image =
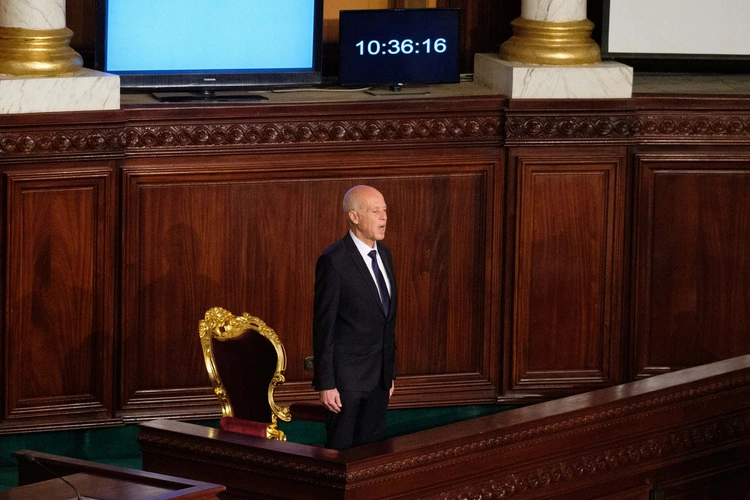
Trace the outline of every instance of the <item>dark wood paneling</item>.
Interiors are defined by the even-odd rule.
[[[638,175],[637,192],[637,220],[635,233],[634,316],[633,338],[635,361],[633,376],[639,377],[709,362],[750,351],[750,320],[747,313],[750,294],[750,153],[733,154],[729,151],[721,155],[715,150],[677,151],[666,149],[636,155]]]
[[[747,498],[750,490],[750,465],[739,460],[735,463],[731,463],[724,467],[707,474],[702,471],[690,476],[665,481],[656,485],[655,498],[661,498],[665,500],[711,500],[715,499],[730,500],[742,500]]]
[[[460,84],[452,96],[390,100],[356,97],[300,103],[282,99],[259,106],[203,105],[142,105],[114,111],[5,116],[0,127],[2,186],[2,387],[8,389],[0,432],[63,425],[97,425],[114,416],[135,420],[162,415],[191,418],[219,415],[197,347],[197,322],[213,304],[260,316],[279,332],[289,351],[288,380],[279,392],[283,401],[316,398],[301,360],[311,353],[310,324],[314,263],[321,250],[346,232],[339,207],[342,193],[354,183],[369,182],[382,189],[392,210],[387,243],[394,251],[401,293],[396,407],[545,399],[747,352],[747,215],[750,97],[644,96],[620,100],[515,100],[478,93],[472,84]],[[30,306],[61,314],[65,339],[42,337]],[[58,371],[25,387],[20,358],[28,356]],[[53,284],[39,287],[44,274],[35,270],[37,261],[48,267]],[[627,170],[628,147],[637,154],[638,169]],[[510,143],[511,169],[505,169],[503,142]],[[74,369],[60,365],[70,357],[85,359]],[[113,241],[123,244],[121,259],[113,258]],[[104,336],[82,338],[82,325]],[[63,221],[41,229],[35,220]]]
[[[6,266],[8,270],[6,286],[8,310],[4,350],[7,362],[4,378],[4,395],[7,406],[3,416],[9,426],[22,428],[29,420],[62,424],[66,422],[113,418],[113,302],[114,228],[112,224],[114,210],[113,163],[91,162],[82,168],[73,163],[55,163],[32,165],[6,171],[8,247]]]
[[[215,305],[260,316],[279,332],[289,351],[287,382],[279,392],[281,402],[316,398],[301,360],[311,354],[311,310],[314,261],[325,247],[345,234],[346,227],[339,209],[343,193],[354,183],[369,182],[385,192],[393,213],[387,242],[396,256],[402,300],[398,331],[405,333],[399,351],[399,380],[394,406],[440,405],[495,401],[499,388],[499,304],[493,299],[499,288],[504,177],[500,133],[502,97],[491,95],[422,100],[310,103],[302,113],[298,104],[280,103],[266,106],[132,107],[120,111],[9,116],[0,127],[0,164],[6,193],[15,192],[8,179],[43,179],[36,165],[44,160],[46,180],[68,187],[107,164],[107,206],[96,212],[97,224],[106,224],[107,237],[98,229],[93,247],[80,246],[69,251],[78,259],[91,250],[97,263],[91,296],[67,295],[69,313],[76,321],[106,324],[107,346],[59,338],[56,347],[36,339],[28,350],[52,365],[58,359],[93,356],[92,368],[55,376],[75,389],[101,382],[107,403],[84,402],[59,417],[67,402],[5,417],[0,431],[66,426],[87,426],[159,416],[198,418],[218,415],[219,408],[208,383],[197,340],[197,324],[206,309]],[[47,233],[6,217],[3,228],[3,296],[7,311],[2,333],[4,349],[3,385],[23,392],[22,379],[7,360],[16,357],[17,327],[27,321],[10,290],[28,265],[15,258],[21,238],[40,239]],[[34,216],[89,213],[95,201],[78,194],[64,198],[64,208]],[[2,203],[8,214],[20,214],[8,197]],[[62,232],[84,238],[95,236],[67,227]],[[113,241],[123,245],[115,261]],[[64,307],[44,298],[45,308]],[[57,280],[71,281],[62,269]]]
[[[82,52],[92,52],[96,41],[96,28],[97,24],[96,13],[96,6],[97,0],[67,0],[64,5],[66,9],[66,21],[67,27],[73,31],[74,35],[71,41],[71,46]]]
[[[583,149],[561,155],[557,150],[511,149],[510,161],[517,179],[515,246],[514,326],[511,337],[512,369],[510,389],[550,393],[556,390],[609,385],[620,380],[619,370],[621,334],[620,315],[624,229],[625,177],[625,149]]]
[[[497,266],[492,256],[500,251],[492,246],[494,213],[497,209],[494,194],[496,181],[502,183],[504,176],[498,159],[473,163],[468,155],[445,159],[422,172],[412,170],[405,177],[385,180],[383,189],[392,194],[388,212],[395,206],[395,215],[389,215],[389,224],[393,229],[387,240],[393,248],[399,286],[399,322],[397,326],[398,393],[393,405],[452,403],[462,401],[493,402],[497,391],[497,365],[493,354],[497,347],[497,326],[489,321],[493,306],[489,277]],[[391,162],[390,172],[395,173]]]
[[[310,386],[311,374],[303,370],[303,358],[312,354],[312,296],[316,258],[327,246],[347,233],[346,221],[340,206],[344,192],[357,183],[372,184],[383,192],[389,207],[389,229],[386,241],[394,253],[400,300],[397,330],[399,386],[394,405],[475,401],[493,402],[497,391],[497,371],[489,356],[498,332],[486,319],[492,309],[486,276],[492,275],[492,226],[496,175],[503,179],[497,159],[473,160],[444,151],[435,160],[399,155],[349,155],[336,158],[324,155],[262,159],[214,158],[197,161],[151,160],[128,161],[124,167],[123,383],[122,394],[124,416],[157,412],[172,414],[202,401],[212,413],[217,408],[199,349],[197,324],[208,307],[219,305],[237,313],[245,312],[260,317],[280,335],[288,355],[286,382],[277,393],[280,399],[315,398]]]
[[[475,53],[498,53],[500,43],[508,39],[513,34],[510,22],[520,15],[521,5],[521,0],[437,0],[437,7],[444,7],[461,9],[461,27],[459,57],[460,71],[466,73],[473,72],[474,58]]]

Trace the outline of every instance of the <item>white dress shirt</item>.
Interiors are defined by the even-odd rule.
[[[377,282],[372,266],[372,260],[368,254],[374,249],[377,250],[377,241],[374,247],[370,247],[354,235],[354,234],[350,229],[349,234],[354,242],[362,257],[371,276],[377,287]],[[390,277],[389,277],[383,262],[379,250],[377,253],[377,259],[379,268],[385,279],[386,285],[388,289],[388,295],[391,296],[391,288]]]

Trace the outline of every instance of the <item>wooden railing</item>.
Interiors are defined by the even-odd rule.
[[[658,493],[663,498],[737,498],[750,487],[750,354],[608,388],[436,428],[341,452],[312,446],[258,439],[182,422],[163,420],[142,424],[139,439],[146,470],[225,484],[231,498],[320,498],[361,499],[388,498],[576,498],[647,499]]]

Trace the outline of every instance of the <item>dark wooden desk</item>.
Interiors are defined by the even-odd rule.
[[[162,420],[142,424],[139,438],[145,469],[166,474],[178,474],[206,481],[222,481],[230,498],[307,500],[446,499],[505,498],[571,500],[647,500],[658,495],[664,499],[746,498],[750,483],[750,354],[735,358],[604,389],[444,426],[342,451],[257,438],[181,422]]]
[[[107,500],[157,500],[176,499],[205,500],[218,498],[217,494],[226,489],[222,485],[108,465],[32,451],[20,450],[12,455],[19,459],[19,487],[0,492],[0,500],[40,499],[49,500],[61,500],[76,499],[76,493],[73,488],[58,477],[53,478],[49,470],[54,471],[75,487],[82,496],[88,499]],[[34,462],[22,457],[33,457]]]

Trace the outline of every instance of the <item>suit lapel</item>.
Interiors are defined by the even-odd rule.
[[[358,270],[373,298],[378,305],[381,311],[385,314],[380,296],[376,285],[366,264],[350,235],[348,233],[344,238],[344,243],[355,266]]]
[[[384,263],[384,271],[390,283],[391,289],[390,291],[391,305],[388,315],[394,314],[395,308],[394,306],[397,302],[397,289],[394,275],[394,271],[392,261],[390,257],[390,252],[379,252]]]

